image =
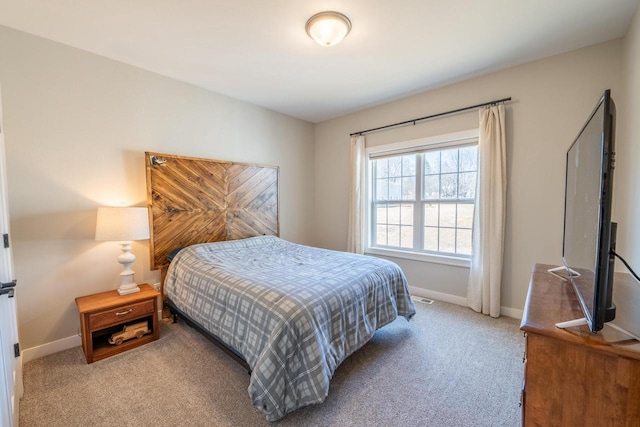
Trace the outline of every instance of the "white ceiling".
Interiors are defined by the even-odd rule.
[[[327,0],[323,1],[305,0],[0,0],[0,24],[92,52],[312,122],[317,122],[475,76],[623,36],[640,0]],[[330,48],[318,46],[305,33],[304,25],[310,16],[322,10],[338,10],[352,20],[353,30],[341,44]]]

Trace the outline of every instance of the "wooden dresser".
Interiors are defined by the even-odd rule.
[[[592,426],[596,427],[607,426],[640,426],[640,343],[619,332],[607,325],[596,334],[591,333],[586,325],[562,330],[555,327],[555,323],[584,317],[577,298],[571,284],[547,272],[553,266],[537,264],[533,270],[521,326],[526,338],[524,381],[522,394],[523,426]],[[614,289],[618,282],[634,280],[628,275],[616,273]]]

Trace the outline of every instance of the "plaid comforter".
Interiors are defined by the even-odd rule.
[[[195,245],[181,250],[170,264],[164,286],[165,295],[180,309],[243,356],[252,370],[248,391],[253,404],[263,412],[269,421],[279,420],[287,413],[306,405],[324,401],[328,393],[330,380],[339,364],[368,341],[377,329],[393,321],[399,314],[409,320],[415,313],[404,274],[396,264],[377,258],[304,246],[288,242],[273,236],[261,236],[247,239]]]

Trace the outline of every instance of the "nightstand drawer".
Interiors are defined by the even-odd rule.
[[[121,324],[130,320],[136,319],[150,314],[154,314],[154,300],[143,301],[143,302],[126,305],[121,306],[111,310],[89,315],[89,325],[90,331],[93,331],[114,325]]]

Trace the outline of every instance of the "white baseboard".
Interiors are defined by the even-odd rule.
[[[500,311],[501,315],[518,319],[522,319],[523,315],[523,310],[507,307],[501,306],[501,310]]]
[[[467,298],[421,288],[409,286],[410,294],[417,296],[436,300],[454,304],[466,307],[468,307]],[[502,306],[500,312],[501,315],[518,319],[522,319],[523,314],[523,310],[520,310]]]
[[[81,338],[78,334],[70,337],[65,338],[41,345],[23,350],[21,353],[23,363],[25,363],[38,358],[72,348],[81,345]]]
[[[82,341],[80,335],[75,335],[69,337],[23,350],[21,352],[22,362],[24,363],[33,360],[78,346],[82,346]],[[162,308],[157,313],[158,319],[162,321]]]
[[[466,298],[453,295],[430,290],[422,288],[414,287],[410,286],[409,289],[411,294],[417,296],[436,300],[450,303],[463,306],[468,306]]]

